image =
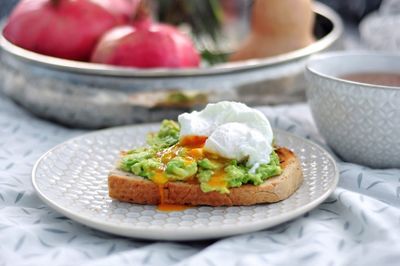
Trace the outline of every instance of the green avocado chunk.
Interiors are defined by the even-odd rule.
[[[155,174],[155,170],[159,169],[162,165],[163,164],[159,161],[158,161],[155,159],[149,158],[151,159],[146,159],[136,163],[131,167],[131,172],[135,174],[136,175],[149,178],[153,176]]]
[[[235,160],[231,161],[231,164],[224,169],[227,174],[227,178],[229,187],[239,187],[244,184],[260,185],[267,179],[273,176],[281,174],[282,170],[279,162],[279,158],[275,152],[273,151],[270,156],[270,162],[267,164],[261,164],[254,173],[250,173],[250,168],[246,167],[243,163],[239,163]]]
[[[166,170],[165,171],[169,179],[182,181],[187,179],[193,176],[197,173],[198,167],[197,169],[197,164],[195,161],[187,163],[183,158],[177,157],[175,157],[175,158],[168,162],[166,166]]]
[[[199,173],[198,171],[197,177],[200,183],[207,183],[211,178],[214,172],[211,170],[207,170],[199,169]]]
[[[221,167],[218,163],[210,161],[209,159],[205,158],[206,159],[199,160],[198,163],[199,167],[203,168],[201,169],[209,170],[213,170],[217,169]]]
[[[188,160],[181,151],[176,154],[176,157],[167,162],[162,162],[158,152],[166,149],[178,143],[180,128],[178,124],[171,120],[164,120],[158,132],[154,134],[150,134],[147,139],[148,147],[134,149],[129,151],[123,155],[119,164],[119,169],[149,179],[153,177],[157,171],[164,169],[166,178],[171,181],[184,181],[194,176],[199,180],[201,191],[206,192],[216,191],[222,193],[229,193],[229,188],[239,187],[245,184],[261,185],[267,179],[282,173],[278,155],[273,151],[270,156],[270,162],[267,164],[261,164],[254,173],[246,165],[246,161],[240,162],[233,160],[226,164],[220,162],[215,160],[206,158],[195,161]],[[223,170],[227,175],[223,177],[227,182],[227,187],[210,186],[209,182],[216,171]]]
[[[179,136],[180,128],[178,123],[174,121],[170,120],[163,120],[159,131],[155,134],[149,134],[147,137],[147,143],[152,147],[158,150],[162,150],[162,149],[170,147],[175,144],[179,142]]]
[[[150,149],[146,148],[139,148],[139,149],[128,151],[126,155],[122,157],[119,166],[120,169],[127,172],[131,172],[132,166],[138,163],[146,160],[151,158],[155,156],[155,152]]]

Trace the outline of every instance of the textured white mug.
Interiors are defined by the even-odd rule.
[[[318,128],[330,147],[344,160],[377,168],[400,168],[400,87],[394,87],[366,84],[346,80],[339,78],[347,74],[368,72],[393,73],[400,74],[400,54],[385,54],[373,52],[360,52],[348,51],[346,52],[334,52],[313,56],[309,61],[306,68],[306,78],[308,82],[307,97],[314,118]]]

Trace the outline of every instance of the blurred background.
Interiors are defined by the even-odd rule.
[[[255,11],[261,10],[257,4],[269,3],[250,0],[153,0],[149,9],[156,20],[177,26],[178,30],[188,34],[196,49],[196,54],[200,59],[195,68],[181,70],[176,68],[148,70],[132,64],[133,69],[113,68],[109,62],[97,60],[96,54],[106,55],[99,41],[92,53],[92,57],[73,59],[50,54],[46,55],[82,62],[58,61],[35,54],[22,52],[14,45],[5,41],[0,62],[0,90],[19,104],[41,117],[75,127],[96,128],[131,123],[157,121],[163,118],[173,118],[181,112],[198,108],[206,103],[224,100],[237,100],[253,106],[285,104],[305,101],[306,84],[303,73],[307,57],[313,54],[331,50],[354,49],[368,49],[390,51],[398,51],[400,46],[400,31],[392,31],[400,26],[400,0],[321,0],[312,9],[308,4],[311,19],[307,20],[307,11],[285,12],[277,17],[273,11],[271,21],[259,21],[258,25],[275,25],[281,34],[291,38],[280,38],[276,32],[267,39],[253,39],[265,33],[251,35],[251,31],[256,32]],[[15,0],[0,0],[0,19],[5,19],[19,1]],[[289,22],[290,12],[292,16],[305,23]],[[263,57],[255,53],[264,49],[269,51]],[[14,54],[20,52],[30,60],[24,60]],[[65,36],[72,36],[63,32],[61,36],[55,34],[57,41]],[[286,2],[287,9],[300,2]],[[117,0],[103,0],[113,6]],[[253,52],[251,58],[241,51]],[[21,36],[29,36],[23,27]],[[264,12],[258,12],[263,16],[269,18]],[[73,24],[73,33],[78,32]],[[60,42],[71,43],[69,39]],[[130,51],[123,56],[134,54]],[[133,49],[142,53],[143,49]],[[236,55],[242,55],[237,61]],[[132,19],[130,11],[127,16]],[[100,25],[96,22],[89,25]],[[174,49],[180,51],[189,49]]]
[[[348,24],[356,24],[361,21],[364,16],[373,11],[379,8],[380,4],[381,4],[382,0],[353,0],[349,1],[343,0],[320,0],[318,1],[328,5],[337,11]],[[9,13],[19,0],[1,0],[0,9],[0,17],[4,17]],[[230,2],[240,2],[243,0],[227,0]]]

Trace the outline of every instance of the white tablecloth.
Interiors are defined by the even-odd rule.
[[[400,169],[376,170],[348,163],[339,162],[340,176],[339,186],[332,196],[314,210],[295,220],[264,231],[212,241],[182,243],[166,242],[151,242],[114,236],[91,229],[64,217],[43,204],[35,194],[31,184],[31,172],[34,162],[47,150],[55,145],[85,131],[69,129],[34,117],[0,95],[0,265],[177,265],[328,265],[400,265]],[[261,108],[270,119],[273,126],[284,129],[321,143],[321,139],[312,121],[309,109],[306,104],[268,108]]]

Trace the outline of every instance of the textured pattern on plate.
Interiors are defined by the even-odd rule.
[[[36,190],[45,201],[60,212],[89,226],[121,235],[153,239],[163,239],[176,240],[213,238],[247,232],[269,227],[291,219],[311,209],[328,197],[336,186],[338,175],[333,159],[324,150],[312,143],[290,134],[282,131],[276,131],[277,141],[279,145],[291,148],[301,158],[305,179],[300,189],[288,199],[279,203],[244,207],[222,207],[218,208],[206,207],[191,208],[181,212],[158,212],[155,206],[129,204],[116,201],[108,198],[107,179],[108,171],[112,168],[118,156],[118,151],[143,145],[146,133],[157,129],[156,124],[147,126],[133,126],[101,131],[76,138],[58,146],[44,155],[37,164],[33,174],[33,180]]]

